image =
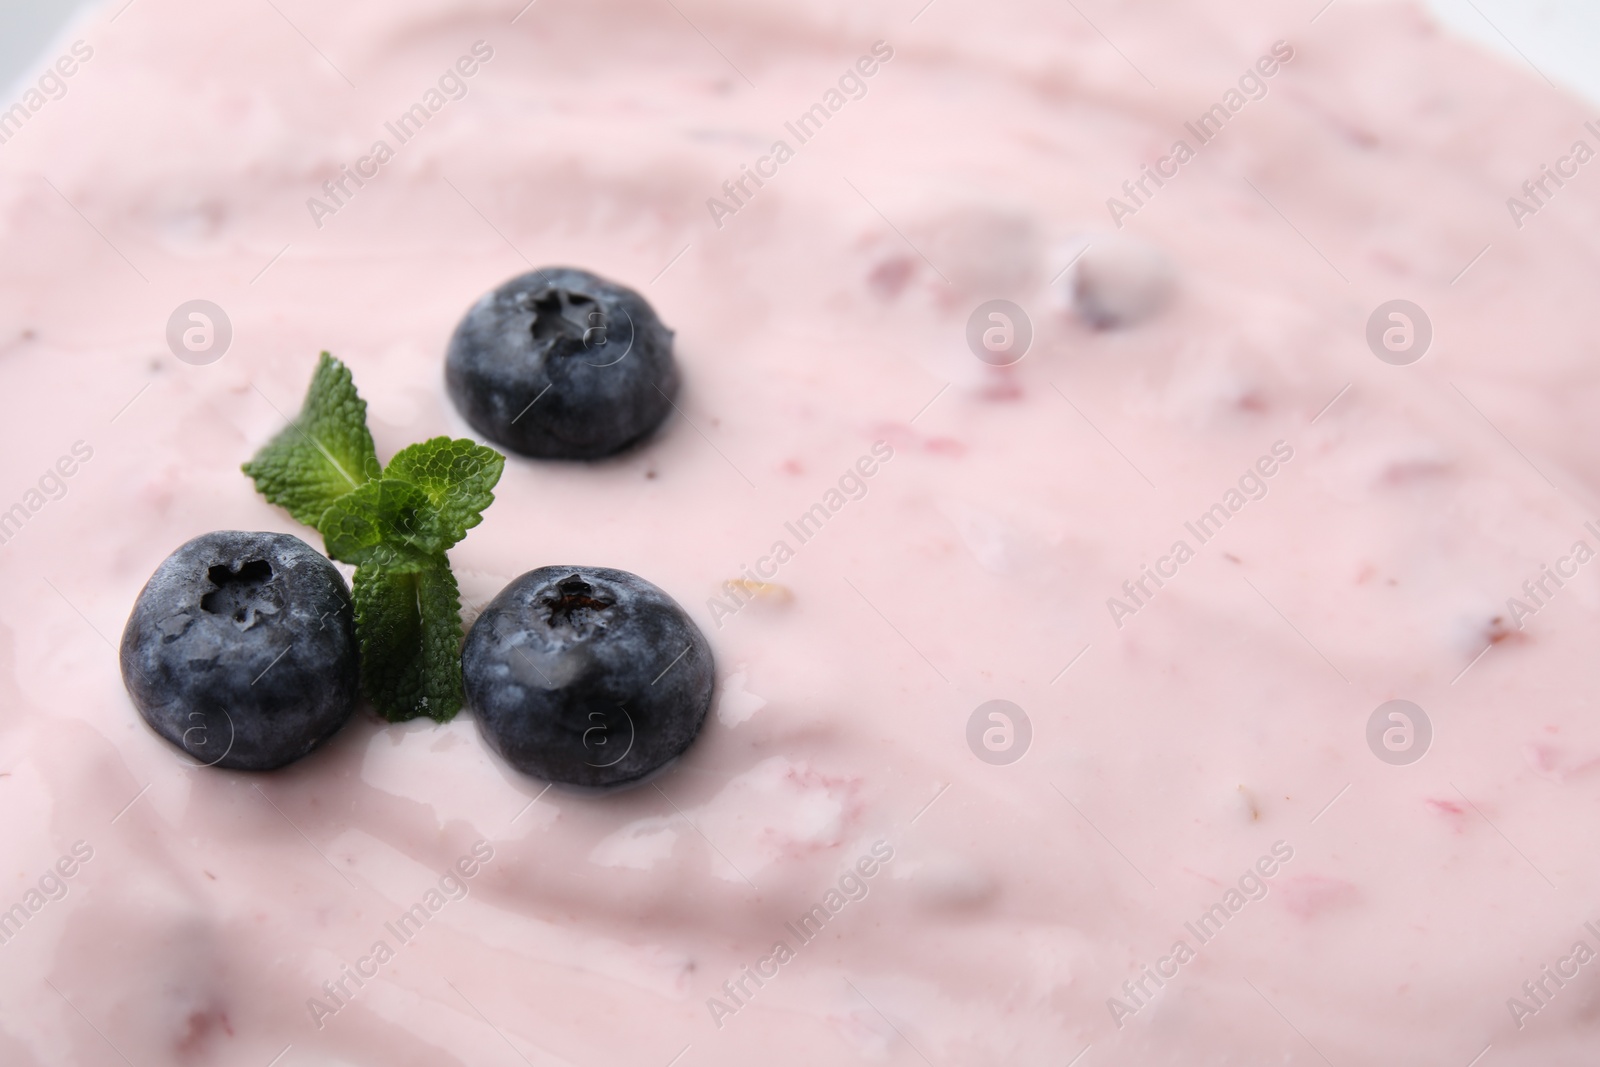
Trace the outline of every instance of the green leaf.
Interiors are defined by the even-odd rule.
[[[371,435],[366,424],[366,406],[357,393],[347,366],[323,351],[298,417],[243,466],[244,472],[254,479],[257,489],[271,502],[285,508],[300,522],[315,526],[333,503],[380,473]]]
[[[366,423],[366,408],[345,365],[323,352],[299,416],[243,467],[262,494],[323,534],[329,556],[357,566],[353,587],[363,691],[390,722],[428,716],[445,723],[462,707],[460,596],[444,552],[480,522],[503,470],[504,456],[470,441],[441,437],[402,449],[382,471]]]
[[[359,566],[373,566],[390,571],[415,572],[427,568],[446,545],[439,531],[440,518],[427,493],[409,481],[385,475],[344,495],[325,510],[318,525],[324,535],[326,551],[332,558]]]
[[[446,558],[439,555],[418,571],[396,572],[368,566],[358,568],[353,581],[354,606],[361,657],[362,686],[369,699],[386,719],[394,723],[426,715],[441,723],[451,720],[462,705],[461,654],[462,633],[458,589]]]
[[[459,542],[468,530],[481,522],[481,514],[494,500],[493,490],[503,471],[505,457],[491,448],[478,445],[469,440],[438,437],[402,449],[391,459],[384,472],[385,479],[397,477],[413,483],[426,493],[437,517],[437,534],[442,540],[441,550]]]

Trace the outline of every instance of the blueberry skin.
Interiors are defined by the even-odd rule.
[[[549,781],[598,788],[637,782],[679,756],[697,736],[711,702],[715,667],[709,643],[680,606],[658,587],[628,572],[607,568],[555,566],[530,571],[509,584],[481,613],[467,636],[463,652],[465,694],[486,742],[517,770]]]
[[[331,562],[297,537],[278,533],[218,531],[187,541],[158,567],[138,597],[123,634],[119,656],[124,683],[141,715],[157,733],[184,751],[198,764],[253,771],[273,770],[302,757],[335,733],[350,718],[358,695],[359,665],[351,596],[344,579]]]
[[[673,336],[640,294],[578,268],[552,267],[517,276],[481,298],[464,316],[450,340],[446,360],[446,385],[456,408],[473,428],[493,442],[522,455],[542,459],[595,460],[624,450],[650,436],[669,412],[680,382],[672,352]]]

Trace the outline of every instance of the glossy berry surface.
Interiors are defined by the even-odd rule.
[[[615,786],[638,781],[665,766],[685,750],[698,734],[712,698],[714,666],[709,643],[679,605],[654,585],[626,571],[590,567],[544,567],[516,578],[486,607],[469,632],[462,656],[467,700],[489,745],[517,770],[547,780],[585,787]]]
[[[469,424],[491,441],[526,457],[591,461],[623,451],[651,434],[668,414],[679,383],[672,351],[673,336],[640,294],[579,269],[552,267],[517,276],[481,298],[466,314],[451,337],[446,360],[446,385],[454,404]]]
[[[198,537],[181,546],[158,567],[139,595],[123,633],[120,656],[124,684],[142,716],[157,733],[187,753],[195,763],[244,770],[273,770],[305,755],[337,731],[351,715],[358,693],[359,661],[349,587],[331,562],[298,538],[286,534],[220,531]]]

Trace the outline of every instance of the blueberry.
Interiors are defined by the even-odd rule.
[[[550,781],[601,788],[635,782],[673,761],[696,738],[712,698],[714,666],[709,643],[679,605],[654,585],[626,571],[589,567],[544,567],[523,575],[506,587],[483,611],[468,634],[462,655],[466,698],[489,745],[518,770]]]
[[[592,460],[620,452],[650,435],[667,415],[679,384],[672,349],[673,336],[640,294],[581,270],[553,266],[516,277],[481,298],[465,315],[451,338],[446,359],[446,383],[453,402],[469,424],[490,440],[520,454],[534,458]]]
[[[139,595],[123,633],[120,656],[123,681],[139,712],[154,730],[202,764],[244,770],[272,770],[305,755],[337,731],[349,719],[358,694],[359,662],[350,592],[342,576],[328,560],[297,537],[274,533],[217,531],[186,542],[158,567]]]

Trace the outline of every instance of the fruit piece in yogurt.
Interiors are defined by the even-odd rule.
[[[256,771],[276,769],[305,755],[333,735],[351,716],[357,696],[359,669],[350,591],[331,562],[296,537],[275,533],[220,531],[199,536],[180,547],[158,567],[139,595],[123,633],[120,655],[123,680],[139,712],[156,732],[201,764]]]
[[[486,742],[517,770],[551,781],[586,787],[608,787],[636,782],[670,763],[694,741],[710,706],[715,670],[709,643],[679,605],[658,587],[626,571],[592,567],[543,567],[517,578],[481,612],[466,640],[462,658],[466,695]]]
[[[1096,329],[1124,328],[1146,321],[1160,312],[1170,300],[1175,286],[1174,270],[1170,260],[1162,250],[1142,240],[1127,236],[1100,236],[1093,239],[1076,264],[1070,278],[1070,300],[1073,311]]]
[[[679,382],[672,351],[673,336],[640,294],[580,269],[552,267],[517,276],[480,299],[465,315],[450,340],[446,360],[446,383],[452,400],[466,421],[490,440],[523,455],[543,459],[596,460],[622,451],[651,435],[668,413]]]

